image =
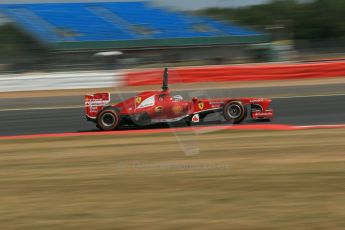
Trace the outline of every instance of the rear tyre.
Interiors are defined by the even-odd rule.
[[[247,114],[247,110],[245,106],[239,101],[231,101],[233,102],[228,102],[225,106],[223,110],[223,113],[224,117],[227,121],[232,123],[235,124],[242,122],[245,118]]]
[[[97,128],[98,126],[101,130],[108,131],[116,129],[119,126],[120,122],[120,117],[117,111],[113,108],[107,108],[102,111],[99,114],[97,118]]]

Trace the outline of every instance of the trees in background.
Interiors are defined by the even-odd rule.
[[[215,19],[229,20],[238,24],[252,27],[263,30],[268,30],[271,34],[275,34],[274,30],[280,30],[284,32],[278,33],[279,39],[288,39],[301,40],[318,41],[334,39],[339,39],[343,40],[345,37],[345,0],[306,0],[302,1],[292,0],[275,0],[266,4],[240,8],[230,9],[212,8],[200,11],[197,13],[217,18]]]
[[[46,57],[47,49],[29,35],[12,24],[5,24],[0,27],[0,64],[11,64],[13,69],[16,71],[21,71],[20,69],[26,68],[26,66],[33,66],[33,63],[43,63],[46,61]]]

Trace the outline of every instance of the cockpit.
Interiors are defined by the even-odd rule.
[[[180,95],[175,95],[174,97],[173,95],[173,100],[174,102],[178,102],[183,100],[183,97]]]

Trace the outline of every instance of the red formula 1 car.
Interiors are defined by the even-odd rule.
[[[201,123],[206,116],[211,113],[220,113],[229,123],[240,123],[247,117],[248,111],[253,119],[269,119],[273,117],[273,111],[269,107],[271,100],[260,98],[228,98],[214,99],[194,98],[190,101],[185,101],[180,95],[172,96],[168,87],[168,71],[166,68],[164,72],[162,90],[158,91],[146,91],[124,101],[116,104],[110,104],[110,93],[97,93],[93,95],[85,95],[85,107],[87,120],[95,122],[98,128],[102,130],[112,130],[116,129],[122,125],[146,126],[151,124],[162,123],[168,123],[182,121],[189,125],[195,123]]]

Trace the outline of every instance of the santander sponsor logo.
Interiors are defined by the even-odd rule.
[[[260,98],[256,99],[250,100],[250,103],[255,103],[262,102],[265,100],[263,98]]]
[[[255,114],[262,115],[271,115],[274,113],[272,112],[255,112]]]
[[[200,121],[199,116],[199,114],[195,114],[192,118],[192,122],[197,123]]]

